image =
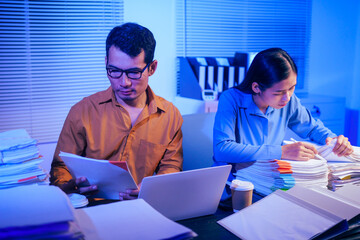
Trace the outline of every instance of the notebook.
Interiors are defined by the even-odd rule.
[[[168,174],[145,177],[142,182],[139,194],[139,198],[143,199],[159,212],[173,221],[213,214],[216,212],[221,196],[231,169],[231,165],[224,165],[226,166],[221,166],[198,169]]]

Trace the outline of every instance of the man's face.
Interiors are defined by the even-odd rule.
[[[156,66],[154,66],[154,61],[144,70],[139,79],[133,79],[129,78],[125,72],[119,78],[115,78],[108,75],[111,85],[113,89],[118,102],[124,102],[129,105],[136,106],[140,99],[144,99],[145,91],[148,85],[148,78],[155,72]],[[137,73],[142,71],[147,65],[144,61],[145,55],[143,50],[138,56],[132,58],[128,55],[115,46],[111,46],[109,50],[108,56],[105,60],[107,65],[107,68],[115,71],[122,70],[126,70],[131,78],[132,73]]]

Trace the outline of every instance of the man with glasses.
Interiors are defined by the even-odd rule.
[[[51,170],[51,183],[60,187],[67,193],[71,192],[88,193],[98,189],[95,185],[82,186],[86,181],[86,176],[78,179],[73,179],[65,165],[59,156],[60,151],[96,159],[103,159],[115,161],[126,161],[129,169],[135,181],[139,185],[144,177],[155,174],[162,174],[181,171],[183,158],[182,153],[182,137],[181,126],[183,121],[179,111],[173,104],[154,94],[148,84],[148,78],[153,75],[157,67],[157,60],[153,60],[156,43],[152,33],[146,28],[134,23],[126,23],[111,30],[106,41],[106,55],[105,59],[107,74],[111,84],[107,90],[96,93],[83,99],[72,107],[67,117],[60,135],[55,152]],[[119,193],[119,199],[124,200],[136,198],[138,194],[138,189],[130,189],[123,193]]]

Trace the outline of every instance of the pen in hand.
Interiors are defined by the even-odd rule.
[[[323,157],[318,154],[315,154],[315,159],[321,160],[325,160],[326,161]],[[298,142],[298,141],[293,138],[290,138],[291,141],[295,143]]]

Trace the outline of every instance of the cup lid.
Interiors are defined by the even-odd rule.
[[[243,191],[252,190],[254,189],[254,185],[251,182],[247,181],[242,181],[240,180],[236,179],[231,182],[230,188],[236,190],[241,190]]]

